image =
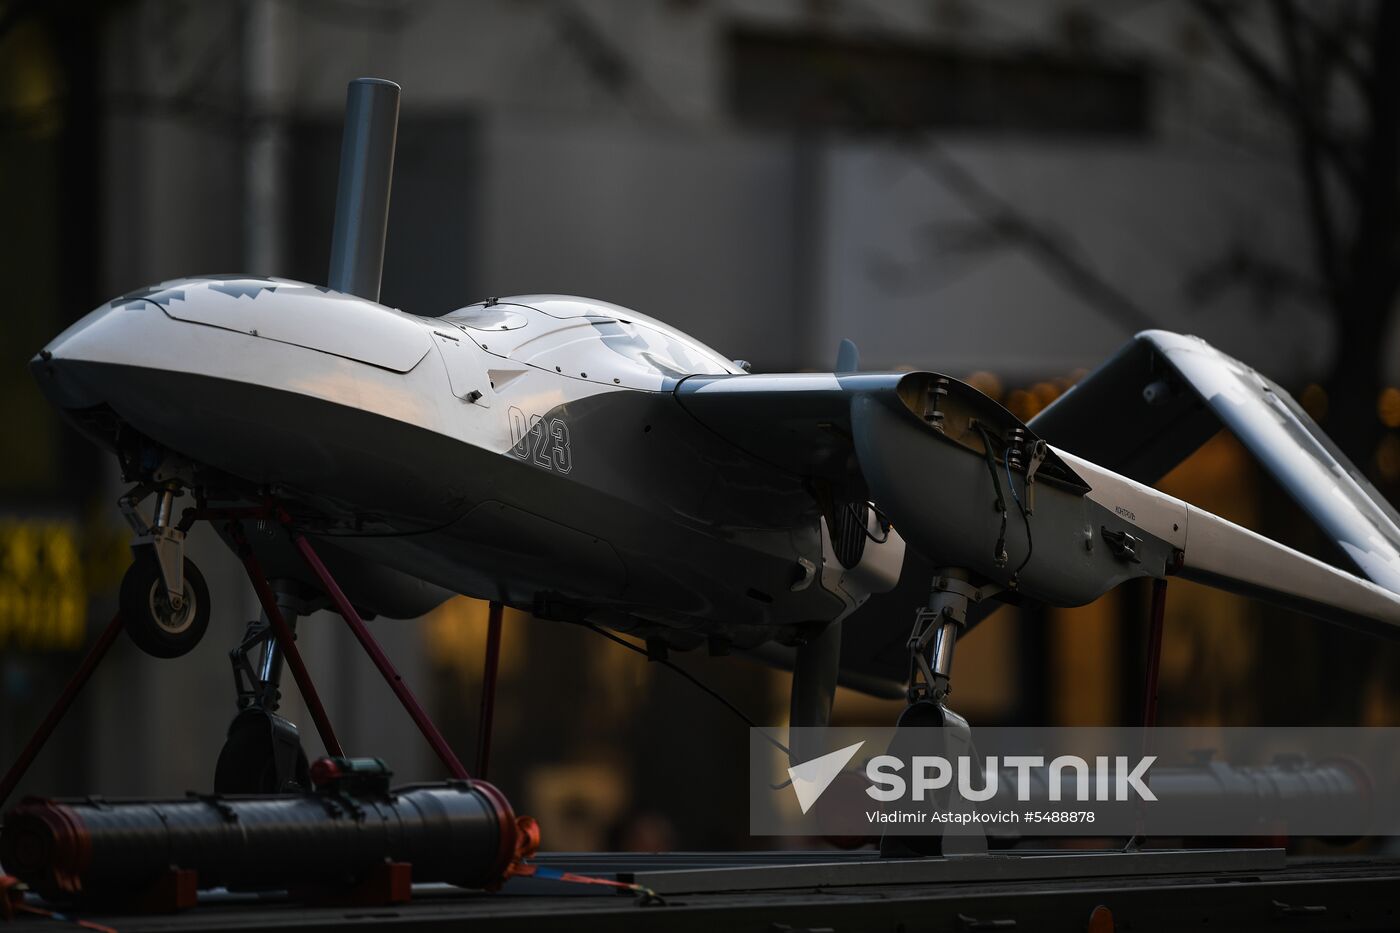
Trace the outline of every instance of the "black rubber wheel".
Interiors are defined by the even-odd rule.
[[[310,788],[309,761],[299,741],[287,736],[282,737],[282,741],[296,741],[295,758],[291,773],[279,782],[276,756],[278,738],[267,715],[254,711],[247,711],[237,716],[231,726],[216,765],[214,788],[216,794],[269,794],[305,791]]]
[[[949,724],[941,706],[930,699],[924,698],[913,702],[902,711],[897,721],[894,735],[888,747],[888,753],[907,760],[917,755],[948,756],[947,735],[941,730]],[[942,834],[923,836],[882,834],[879,846],[881,856],[887,858],[903,858],[940,856],[944,854],[944,838]],[[936,810],[946,810],[952,790],[946,788],[933,795],[932,801],[924,806]]]
[[[158,658],[175,658],[186,654],[198,644],[207,630],[210,616],[210,600],[207,584],[195,564],[186,557],[184,561],[184,602],[179,610],[172,609],[154,554],[141,554],[128,569],[122,580],[119,599],[124,628],[131,639],[143,652]]]

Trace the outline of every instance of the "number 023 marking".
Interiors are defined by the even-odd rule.
[[[511,407],[509,413],[512,446],[510,453],[519,459],[562,474],[568,474],[572,468],[572,458],[569,429],[563,418],[545,419],[538,415],[526,416],[519,408]]]

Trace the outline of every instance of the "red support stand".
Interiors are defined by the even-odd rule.
[[[380,646],[370,633],[355,609],[319,558],[311,544],[301,533],[289,528],[294,544],[318,578],[340,614],[436,754],[454,778],[469,781],[470,776],[438,729],[428,716]]]
[[[103,631],[94,645],[89,651],[44,720],[38,727],[14,763],[0,782],[0,805],[3,805],[25,774],[51,735],[110,648],[124,626],[121,617],[118,613]]]
[[[503,606],[495,600],[489,603],[488,624],[478,736],[476,767],[478,778],[487,780],[494,714],[494,703],[498,675]]]
[[[142,891],[133,893],[131,897],[119,905],[123,910],[142,913],[174,913],[190,909],[198,904],[198,876],[196,871],[173,867],[154,884]]]
[[[1164,627],[1165,604],[1167,584],[1167,579],[1154,579],[1152,588],[1149,645],[1144,702],[1143,723],[1145,728],[1151,728],[1156,724],[1158,683]]]
[[[343,757],[344,753],[314,684],[296,645],[294,634],[281,614],[270,586],[256,558],[237,525],[230,523],[229,530],[238,546],[239,554],[262,607],[269,620],[274,635],[312,718],[327,754],[333,757]]]
[[[309,541],[292,527],[288,516],[278,509],[277,516],[288,529],[297,548],[368,655],[453,778],[471,781],[471,777],[366,627],[362,619],[319,558]],[[294,635],[280,612],[267,578],[236,522],[230,522],[230,533],[277,642],[305,700],[328,754],[340,758],[344,754],[295,642]],[[0,784],[0,805],[9,797],[112,645],[124,624],[117,614],[100,636]],[[529,817],[516,818],[504,796],[490,784],[478,780],[474,787],[487,798],[501,821],[500,877],[493,882],[493,888],[517,870],[538,845],[538,828]],[[502,606],[494,601],[490,606],[485,680],[483,686],[482,725],[478,753],[483,772],[488,764],[501,635]],[[411,877],[408,864],[391,864],[368,880],[359,894],[373,903],[398,903],[407,900]],[[177,909],[189,905],[196,879],[192,873],[173,872],[160,892],[162,901]]]
[[[333,885],[299,886],[289,892],[294,899],[311,906],[324,907],[366,907],[389,906],[409,903],[412,899],[412,864],[405,862],[385,862],[367,875],[348,884]]]
[[[1156,725],[1157,709],[1157,697],[1164,624],[1167,579],[1153,579],[1151,599],[1148,653],[1143,712],[1142,752],[1145,758],[1150,751],[1151,729]],[[1139,800],[1137,814],[1137,832],[1126,842],[1125,851],[1135,850],[1145,837],[1144,818],[1141,802]],[[1150,785],[1150,774],[1147,780]]]

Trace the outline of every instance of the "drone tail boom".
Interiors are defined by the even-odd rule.
[[[1377,585],[1301,553],[1201,509],[1187,506],[1188,544],[1179,574],[1185,578],[1371,634],[1400,637],[1400,597]]]
[[[1400,516],[1286,391],[1267,378],[1200,339],[1161,331],[1145,331],[1030,422],[1028,426],[1052,445],[1143,483],[1154,484],[1222,428],[1229,430],[1312,519],[1363,577],[1393,593],[1400,593]]]
[[[1170,535],[1179,549],[1176,561],[1167,571],[1180,577],[1372,634],[1400,637],[1400,596],[1364,579],[1302,553],[1205,510],[1062,451],[1060,455],[1090,486],[1088,498],[1108,508],[1130,511],[1150,531]]]

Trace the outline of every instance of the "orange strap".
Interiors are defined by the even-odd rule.
[[[642,885],[624,882],[539,866],[534,864],[520,863],[515,870],[512,876],[521,877],[533,877],[570,883],[604,886],[639,894],[643,905],[660,905],[665,903],[655,891]]]
[[[70,923],[96,933],[118,933],[113,928],[28,904],[25,900],[26,887],[16,876],[0,875],[0,920],[8,922],[13,921],[15,913],[25,913]]]

